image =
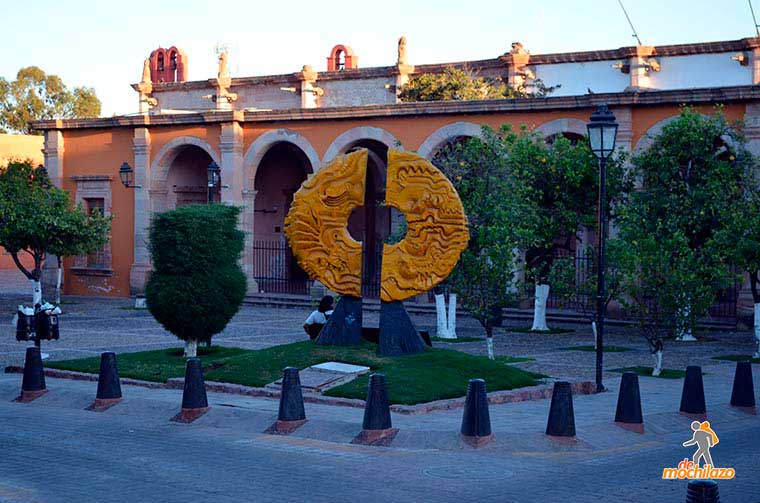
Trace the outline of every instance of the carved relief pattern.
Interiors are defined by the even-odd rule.
[[[295,194],[291,208],[285,220],[285,234],[299,264],[312,278],[321,282],[331,290],[340,294],[361,297],[362,245],[349,236],[347,222],[353,208],[364,205],[367,162],[367,150],[361,150],[347,155],[338,157],[305,182]]]
[[[427,160],[416,154],[389,149],[386,195],[386,204],[396,208],[405,214],[408,228],[405,238],[395,245],[384,245],[381,278],[381,299],[386,302],[405,299],[428,291],[447,277],[456,265],[462,252],[466,248],[469,238],[463,205],[451,182]]]

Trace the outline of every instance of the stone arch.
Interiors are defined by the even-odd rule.
[[[482,133],[482,126],[474,123],[461,121],[446,125],[438,129],[428,136],[418,148],[416,153],[429,160],[448,142],[459,137],[480,137]]]
[[[352,146],[362,140],[374,140],[384,144],[389,148],[397,148],[397,139],[390,133],[380,128],[371,126],[359,126],[346,131],[338,136],[331,144],[323,157],[323,162],[327,162],[342,154],[346,153]]]
[[[200,138],[193,136],[181,136],[171,140],[165,144],[154,158],[151,168],[151,177],[150,190],[165,190],[164,185],[166,181],[171,164],[184,147],[192,145],[200,148],[206,152],[217,164],[221,164],[221,159],[217,151],[206,142]]]
[[[316,173],[321,167],[319,156],[309,140],[297,132],[287,129],[277,129],[268,131],[260,136],[251,144],[244,157],[244,165],[246,184],[246,190],[254,190],[256,172],[261,161],[269,150],[275,145],[283,142],[290,143],[298,147],[305,155],[309,161],[311,169],[310,173]]]
[[[663,129],[667,125],[677,119],[679,115],[675,114],[659,121],[649,128],[638,140],[633,150],[634,155],[638,154],[653,144],[654,137],[658,135]],[[736,147],[736,143],[731,137],[723,137],[723,139],[731,148]],[[706,114],[700,114],[704,116]]]
[[[587,123],[581,120],[573,118],[562,118],[549,121],[535,128],[535,131],[541,132],[545,139],[561,133],[570,133],[578,135],[582,137],[587,134]]]

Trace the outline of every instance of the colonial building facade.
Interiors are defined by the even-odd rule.
[[[358,55],[348,46],[338,45],[327,55],[327,71],[317,71],[308,65],[293,74],[232,78],[227,71],[227,54],[220,54],[218,77],[199,81],[186,81],[188,56],[176,48],[155,50],[144,63],[142,81],[133,86],[138,95],[138,113],[110,118],[38,121],[34,126],[45,133],[44,155],[46,167],[54,182],[90,208],[114,216],[110,244],[97,255],[66,260],[64,290],[70,294],[125,296],[141,292],[151,269],[147,238],[151,215],[186,203],[207,201],[207,167],[213,160],[221,169],[221,187],[211,195],[217,201],[243,207],[241,226],[247,236],[243,261],[251,292],[305,293],[297,289],[278,290],[280,280],[308,287],[309,283],[287,252],[281,227],[294,193],[305,179],[318,171],[324,162],[358,147],[370,150],[369,182],[365,206],[351,216],[348,230],[365,245],[365,270],[369,278],[379,273],[375,260],[384,237],[398,225],[398,217],[384,206],[385,158],[388,147],[411,149],[430,159],[448,142],[479,135],[482,126],[525,125],[546,135],[584,135],[589,115],[598,104],[607,102],[619,122],[618,146],[634,152],[648,145],[649,137],[675,116],[684,103],[708,114],[719,104],[728,118],[739,122],[753,152],[760,154],[760,38],[666,46],[640,46],[598,51],[533,55],[516,42],[507,53],[493,59],[432,65],[412,65],[402,37],[393,67],[360,68]],[[442,72],[449,66],[466,68],[483,76],[500,77],[511,86],[530,90],[538,78],[547,86],[561,85],[549,97],[479,101],[398,103],[397,90],[415,74]],[[134,169],[134,187],[125,187],[119,180],[119,166],[126,162]]]

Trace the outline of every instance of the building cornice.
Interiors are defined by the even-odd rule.
[[[650,56],[667,57],[745,51],[760,47],[760,36],[735,40],[654,46]],[[529,65],[536,65],[619,60],[634,57],[640,49],[636,46],[629,46],[616,49],[593,51],[539,54],[530,54]],[[414,74],[431,73],[439,73],[450,67],[470,69],[476,71],[505,67],[511,60],[511,54],[507,53],[498,57],[489,59],[431,64],[419,64],[414,66]],[[398,73],[397,66],[384,66],[325,72],[318,72],[318,81],[343,80],[354,80],[395,77]],[[300,72],[285,74],[232,78],[231,88],[255,85],[292,85],[300,81]],[[207,89],[215,86],[215,78],[196,81],[153,83],[153,92],[172,91],[183,91],[195,89]],[[132,84],[132,88],[137,90],[138,84]]]
[[[712,103],[719,104],[760,100],[760,85],[723,87],[656,91],[656,90],[592,94],[573,96],[466,101],[423,102],[327,108],[262,111],[206,111],[197,113],[152,115],[122,116],[107,118],[33,121],[32,126],[37,130],[133,127],[165,126],[238,122],[304,121],[319,120],[340,120],[445,115],[505,113],[578,109],[589,109],[606,102],[609,106],[651,106]]]

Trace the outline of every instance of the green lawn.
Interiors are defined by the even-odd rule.
[[[206,379],[252,386],[262,386],[279,378],[284,367],[292,365],[301,369],[330,360],[368,366],[374,371],[386,374],[390,403],[411,404],[464,396],[470,378],[481,377],[486,379],[488,391],[513,389],[538,384],[539,375],[506,365],[501,362],[448,349],[429,349],[422,354],[388,358],[377,355],[377,345],[366,342],[356,347],[319,346],[310,340],[253,351],[226,347],[199,348],[199,356],[203,363]],[[120,376],[164,383],[168,378],[184,376],[185,361],[180,348],[117,355]],[[48,362],[47,367],[97,374],[99,367],[99,356],[84,359]],[[365,399],[368,376],[363,376],[348,384],[331,389],[326,393],[330,396]]]
[[[753,358],[752,355],[725,355],[723,356],[718,356],[712,357],[712,359],[730,361],[749,361],[755,364],[760,364],[760,358]]]
[[[662,378],[669,379],[680,379],[685,377],[685,371],[673,369],[662,369],[660,376],[652,376],[653,367],[639,366],[635,367],[630,367],[615,369],[611,369],[611,371],[623,373],[631,371],[641,376]]]
[[[560,348],[560,350],[569,351],[577,351],[596,352],[596,347],[589,345],[587,346],[575,346]],[[609,346],[605,345],[603,349],[604,353],[611,352],[624,352],[632,350],[632,348],[617,346]]]
[[[496,356],[495,358],[498,362],[506,364],[529,362],[535,361],[535,358],[527,357],[523,357],[501,356]]]

